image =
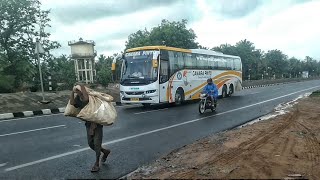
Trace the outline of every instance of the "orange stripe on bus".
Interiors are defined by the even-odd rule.
[[[227,71],[229,72],[225,72],[218,75],[212,78],[212,79],[216,79],[214,81],[215,84],[217,84],[217,81],[224,76],[229,77],[225,75],[233,75],[234,75],[240,78],[241,78],[241,73],[237,72],[233,72]],[[186,92],[185,95],[187,96],[191,94],[196,91],[205,86],[206,83],[207,85],[207,82],[205,82],[201,84],[197,87],[193,89]],[[234,76],[230,76],[232,77]]]
[[[226,82],[232,79],[227,78],[229,79],[225,79],[219,82],[215,82],[216,85],[217,83],[217,88],[220,89],[225,83]],[[195,92],[196,93],[192,95],[191,98],[192,99],[198,99],[200,95],[202,88],[201,89]]]

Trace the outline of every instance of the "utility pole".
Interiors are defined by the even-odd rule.
[[[40,43],[38,37],[36,40],[36,47],[35,51],[37,55],[38,63],[40,78],[41,85],[42,95],[42,100],[43,104],[45,102],[44,93],[43,82],[42,73],[40,59],[40,53],[44,53],[44,51]]]

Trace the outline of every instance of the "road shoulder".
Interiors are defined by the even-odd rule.
[[[140,168],[127,176],[128,179],[139,179],[143,178],[150,179],[165,179],[178,178],[191,179],[214,178],[225,178],[229,179],[236,178],[267,178],[265,179],[273,178],[277,179],[290,178],[297,178],[320,179],[320,171],[316,171],[320,168],[320,108],[318,105],[320,101],[320,97],[318,93],[299,100],[297,104],[291,104],[286,113],[264,121],[260,121],[251,125],[213,135],[176,150],[151,164]]]

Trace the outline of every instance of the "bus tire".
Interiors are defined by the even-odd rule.
[[[223,85],[222,92],[222,98],[226,98],[227,96],[227,86],[225,85]]]
[[[232,83],[229,87],[229,91],[228,96],[231,97],[234,92],[234,88]]]
[[[183,104],[184,100],[184,92],[182,88],[178,88],[175,95],[175,105],[179,105]]]

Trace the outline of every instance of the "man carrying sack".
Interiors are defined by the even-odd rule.
[[[81,116],[79,117],[79,113],[73,115],[67,114],[70,112],[66,112],[65,115],[68,115],[73,116],[77,115],[76,117],[80,118],[85,121],[85,124],[87,132],[87,136],[88,144],[92,150],[94,150],[96,154],[96,160],[94,165],[91,170],[91,172],[97,172],[100,170],[99,163],[101,152],[103,152],[103,156],[102,157],[101,162],[105,162],[111,150],[102,148],[103,127],[104,126],[98,123],[92,122],[91,122],[85,119]],[[84,113],[90,114],[87,116],[91,117],[94,112],[90,112],[90,106],[95,106],[89,101],[95,97],[90,97],[90,93],[88,93],[87,88],[83,85],[76,85],[78,86],[74,86],[73,91],[72,91],[69,103],[66,109],[66,111],[70,111],[70,105],[74,106],[81,113],[82,110],[87,110]],[[103,104],[102,102],[100,106],[104,105]],[[75,98],[74,96],[75,92],[76,94]],[[93,118],[89,119],[90,120]]]

